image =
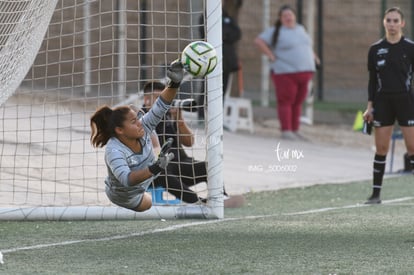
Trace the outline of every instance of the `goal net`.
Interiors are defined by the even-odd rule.
[[[63,220],[68,219],[213,218],[223,218],[222,141],[221,15],[221,0],[143,0],[137,1],[115,0],[102,1],[90,0],[8,0],[0,2],[0,147],[0,219],[6,220],[29,219]],[[185,46],[194,40],[207,40],[217,49],[219,60],[217,68],[205,79],[194,79],[187,77],[180,87],[178,98],[192,98],[198,101],[198,112],[183,112],[185,120],[195,134],[194,146],[185,148],[186,153],[196,161],[205,161],[207,165],[207,181],[190,187],[199,197],[207,198],[207,203],[189,204],[167,192],[153,188],[153,207],[148,211],[139,213],[117,207],[108,200],[104,192],[107,169],[104,162],[104,149],[94,149],[90,143],[90,117],[101,105],[116,106],[130,104],[142,107],[142,86],[150,80],[165,81],[166,69],[169,63],[176,58]],[[161,199],[154,201],[157,192],[161,192]]]

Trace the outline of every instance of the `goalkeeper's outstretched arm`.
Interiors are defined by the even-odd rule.
[[[160,96],[165,102],[170,104],[172,102],[176,95],[177,90],[183,78],[184,74],[183,66],[180,61],[176,60],[177,61],[173,61],[167,70],[167,75],[170,79],[168,85],[163,91]]]

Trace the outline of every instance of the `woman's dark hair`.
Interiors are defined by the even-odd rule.
[[[292,12],[296,13],[294,9],[289,5],[284,5],[279,9],[277,21],[276,19],[275,24],[275,30],[272,37],[271,45],[273,48],[276,47],[277,42],[280,30],[280,28],[282,24],[280,19],[283,12],[287,10],[291,10]]]
[[[387,9],[384,14],[385,15],[386,15],[391,12],[396,12],[400,14],[402,22],[404,19],[404,15],[402,11],[399,7],[392,7],[388,9]]]
[[[105,146],[110,138],[115,136],[115,127],[122,127],[127,115],[131,110],[129,106],[122,106],[112,109],[107,106],[103,106],[96,111],[92,116],[90,120],[91,134],[91,144],[95,147],[101,147]]]

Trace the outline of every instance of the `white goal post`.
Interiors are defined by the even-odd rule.
[[[220,218],[224,217],[222,162],[223,155],[222,140],[222,79],[221,0],[143,0],[137,1],[115,0],[102,1],[90,0],[7,0],[0,3],[0,220],[73,220],[128,219]],[[208,181],[191,187],[194,192],[207,199],[207,203],[188,204],[181,202],[171,205],[172,195],[164,192],[166,203],[155,203],[149,211],[139,213],[114,206],[107,198],[104,191],[104,179],[107,173],[103,155],[104,149],[94,149],[90,143],[90,116],[102,105],[114,106],[127,103],[142,105],[141,88],[148,80],[164,80],[166,67],[189,42],[205,39],[217,49],[219,64],[206,79],[191,79],[181,84],[178,98],[195,98],[205,110],[201,117],[194,113],[185,113],[186,121],[195,133],[195,145],[190,148],[185,148],[188,155],[207,163]],[[207,34],[204,39],[200,34],[201,28]]]

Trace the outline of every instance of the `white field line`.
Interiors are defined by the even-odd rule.
[[[294,215],[300,215],[317,213],[331,211],[335,210],[344,209],[354,208],[371,206],[372,205],[360,204],[354,204],[356,205],[351,205],[339,207],[335,207],[323,208],[311,210],[296,212],[284,214],[281,215],[289,215],[287,216]],[[388,200],[382,201],[382,204],[390,204],[397,203],[414,199],[414,197],[405,197],[396,199],[390,200]]]
[[[237,218],[226,218],[218,220],[212,220],[206,221],[194,222],[183,224],[173,225],[168,227],[122,235],[117,235],[108,237],[92,239],[85,239],[68,241],[53,243],[13,248],[2,250],[3,255],[6,254],[20,251],[40,249],[52,247],[69,245],[74,244],[90,242],[97,242],[118,240],[147,235],[159,233],[172,231],[183,228],[217,223],[234,221],[256,219],[274,217],[282,215],[287,216],[303,215],[310,214],[325,212],[336,210],[346,209],[370,206],[363,204],[357,204],[353,205],[349,205],[340,207],[333,207],[316,209],[304,211],[281,214],[267,215],[250,216]],[[399,203],[404,201],[413,200],[414,197],[404,197],[398,199],[388,200],[381,202],[384,204],[388,204]]]

